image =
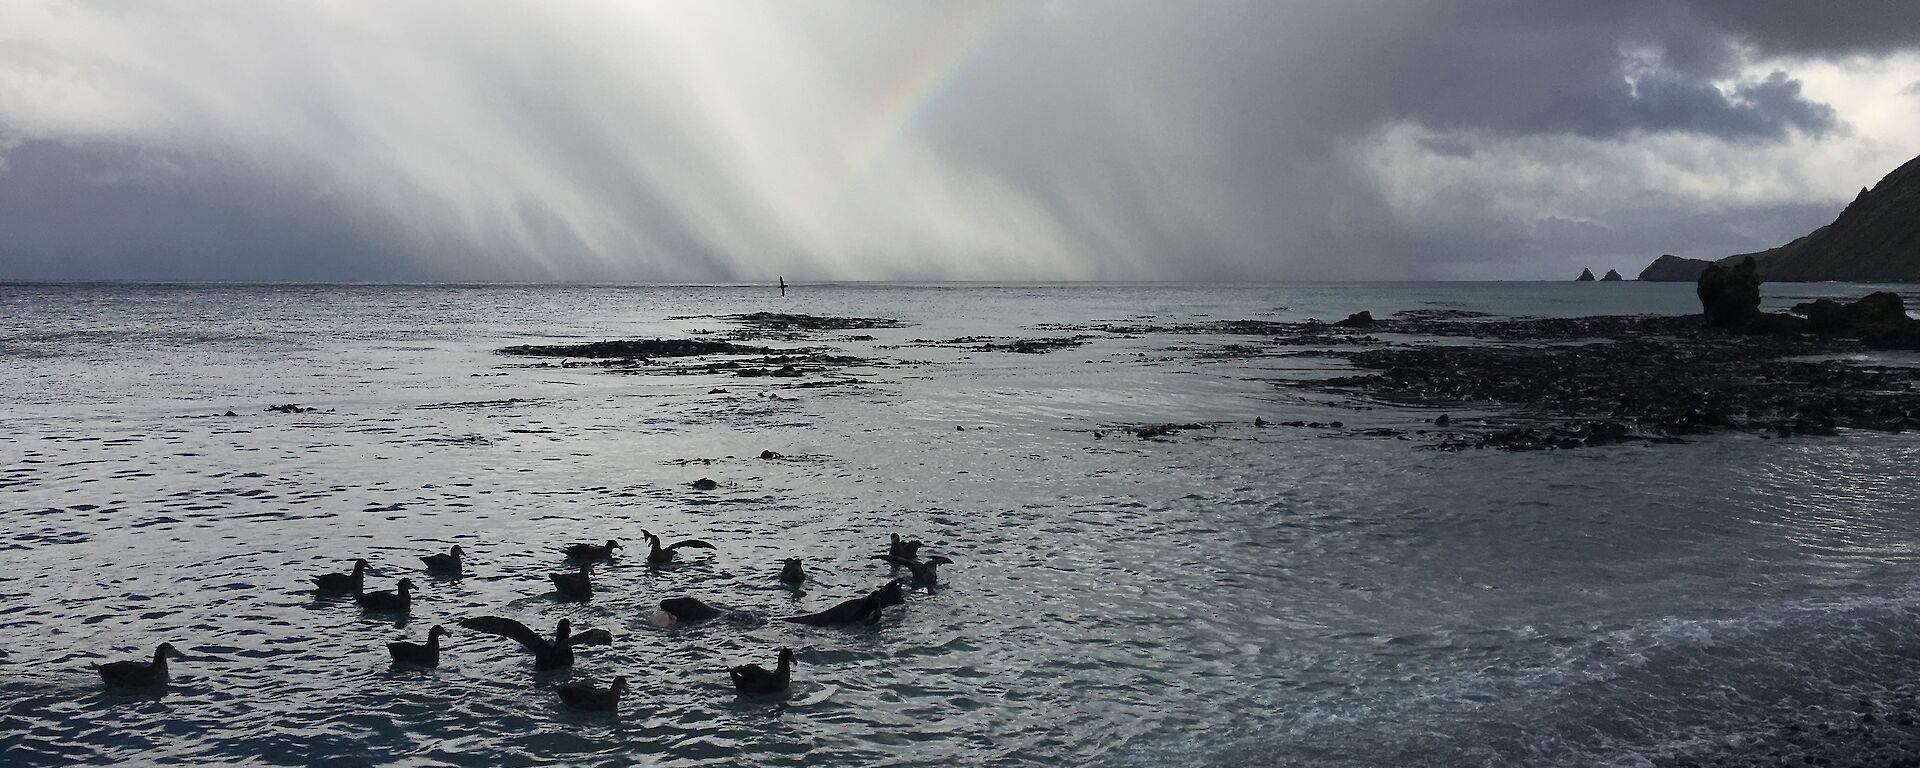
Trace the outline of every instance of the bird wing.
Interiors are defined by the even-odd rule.
[[[706,541],[697,539],[687,539],[675,543],[665,548],[670,550],[684,547],[688,548],[717,549],[714,545]]]
[[[881,560],[907,568],[913,573],[916,578],[920,578],[925,567],[923,563],[911,559],[899,557],[891,554],[873,555],[872,559]]]
[[[518,621],[498,616],[482,616],[463,619],[459,622],[460,626],[480,632],[511,639],[536,652],[550,650],[551,644],[537,633]]]
[[[574,646],[585,645],[612,645],[612,636],[609,631],[601,629],[594,629],[579,632],[572,634],[569,639],[569,644]]]

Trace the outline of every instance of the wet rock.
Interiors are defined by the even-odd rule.
[[[1883,348],[1920,349],[1920,323],[1907,315],[1902,297],[1890,292],[1876,292],[1846,304],[1826,298],[1795,305],[1792,312],[1805,317],[1807,330],[1816,334],[1865,339],[1874,346]]]
[[[1085,337],[1077,336],[1073,337],[1053,337],[1018,339],[1002,343],[988,343],[977,348],[981,351],[1006,352],[1026,354],[1045,354],[1050,352],[1082,346],[1088,343]]]
[[[892,318],[864,317],[845,317],[762,312],[722,317],[741,325],[756,329],[790,331],[834,331],[841,330],[907,327],[907,323]]]
[[[719,486],[717,482],[709,478],[699,478],[688,485],[695,490],[706,491],[716,490]]]
[[[1707,326],[1723,328],[1739,328],[1759,315],[1760,289],[1761,282],[1753,259],[1749,257],[1730,267],[1715,263],[1705,269],[1696,284],[1696,294],[1702,304]]]
[[[1258,427],[1263,427],[1267,426],[1263,418],[1257,416],[1253,423],[1253,426]]]
[[[780,454],[771,450],[763,450],[759,457],[761,460],[776,460],[784,457]]]
[[[715,394],[727,394],[728,392],[725,388],[713,388],[706,393],[711,395]]]
[[[1210,425],[1194,423],[1169,423],[1167,424],[1148,425],[1136,427],[1131,430],[1136,437],[1142,439],[1156,439],[1172,436],[1184,431],[1203,429],[1207,429]]]
[[[1898,431],[1920,427],[1920,369],[1855,364],[1842,359],[1799,359],[1859,350],[1861,343],[1799,335],[1730,335],[1705,331],[1697,319],[1650,317],[1543,320],[1488,321],[1477,328],[1453,328],[1444,323],[1421,324],[1416,332],[1437,335],[1469,335],[1533,341],[1536,345],[1428,345],[1327,353],[1374,372],[1366,375],[1286,384],[1422,408],[1450,402],[1511,407],[1512,415],[1477,418],[1470,428],[1450,419],[1439,448],[1490,447],[1512,450],[1562,449],[1629,441],[1675,443],[1680,437],[1730,429],[1780,436],[1823,435],[1845,428]],[[1564,343],[1570,333],[1589,339],[1584,343]]]
[[[1338,327],[1355,328],[1364,328],[1373,327],[1376,323],[1369,310],[1351,314],[1345,319],[1331,324]]]
[[[631,339],[555,345],[521,345],[502,348],[499,353],[513,356],[574,357],[596,359],[682,357],[717,355],[748,355],[773,353],[778,350],[722,341],[685,339]]]
[[[267,412],[289,414],[295,414],[312,413],[318,410],[314,408],[303,407],[297,404],[281,404],[270,406],[264,409]]]

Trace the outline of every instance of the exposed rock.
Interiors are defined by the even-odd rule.
[[[1636,279],[1640,281],[1683,282],[1696,282],[1704,270],[1714,262],[1706,260],[1684,258],[1670,255],[1661,256],[1645,267]]]
[[[720,486],[717,482],[709,478],[701,478],[689,484],[692,489],[703,491],[709,491],[717,489]]]
[[[823,331],[904,327],[909,324],[892,318],[819,316],[800,314],[757,312],[723,317],[746,327],[769,330]]]
[[[1860,349],[1858,342],[1822,339],[1804,335],[1734,335],[1703,331],[1699,318],[1648,317],[1644,318],[1581,318],[1577,325],[1592,342],[1582,344],[1401,346],[1360,351],[1329,351],[1374,374],[1284,385],[1355,394],[1368,403],[1384,402],[1422,408],[1451,403],[1507,407],[1511,412],[1475,418],[1473,427],[1435,417],[1434,425],[1450,429],[1437,448],[1493,447],[1510,450],[1561,449],[1630,441],[1671,442],[1683,436],[1733,429],[1780,436],[1829,434],[1843,428],[1900,431],[1920,427],[1920,369],[1855,364],[1841,359],[1797,359]],[[1558,319],[1490,321],[1477,330],[1438,322],[1389,329],[1435,335],[1463,335],[1561,343],[1568,331]],[[1782,315],[1762,315],[1755,323]]]
[[[678,339],[635,339],[603,341],[574,344],[542,345],[521,345],[502,348],[499,353],[516,356],[575,357],[594,359],[682,357],[713,355],[742,355],[775,353],[780,350],[721,341]]]
[[[764,450],[758,457],[763,460],[774,460],[783,458],[782,454],[780,454],[771,450]]]
[[[1853,302],[1844,304],[1830,299],[1823,299],[1795,305],[1791,311],[1808,319],[1810,332],[1831,335],[1860,335],[1872,330],[1904,326],[1913,322],[1906,314],[1903,301],[1898,295],[1888,292],[1875,292]]]
[[[1331,324],[1338,327],[1357,328],[1373,327],[1376,322],[1368,310],[1351,314],[1345,319]]]
[[[1027,354],[1043,354],[1063,349],[1069,349],[1087,344],[1085,337],[1075,337],[1049,337],[1013,340],[1005,343],[989,343],[978,347],[982,351],[1009,352]]]
[[[1904,303],[1899,295],[1888,292],[1876,292],[1853,302],[1844,304],[1830,299],[1822,299],[1796,305],[1792,311],[1807,318],[1806,329],[1816,334],[1864,339],[1874,346],[1886,348],[1920,349],[1920,321],[1915,321],[1906,313]]]
[[[314,408],[303,407],[297,404],[281,404],[267,407],[264,411],[274,413],[295,414],[312,413],[318,410]]]
[[[1582,273],[1574,280],[1581,282],[1595,281],[1596,279],[1590,268],[1583,268]]]
[[[1729,328],[1740,327],[1759,315],[1760,282],[1754,261],[1749,258],[1733,266],[1715,264],[1703,271],[1696,285],[1697,296],[1702,303],[1707,324],[1712,327]]]
[[[1600,278],[1600,281],[1605,282],[1614,282],[1623,281],[1623,278],[1617,270],[1613,269],[1609,269],[1605,275]]]
[[[1164,424],[1140,426],[1132,429],[1133,434],[1140,439],[1154,439],[1172,436],[1183,431],[1203,429],[1207,429],[1210,425],[1194,423],[1170,423]]]

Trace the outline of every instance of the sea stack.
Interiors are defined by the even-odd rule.
[[[1582,272],[1576,279],[1576,281],[1583,282],[1589,282],[1597,280],[1590,268],[1583,268]]]
[[[1622,276],[1616,269],[1609,269],[1605,275],[1600,278],[1601,282],[1615,282],[1624,281]]]
[[[1696,285],[1697,295],[1702,304],[1707,326],[1723,328],[1742,326],[1759,315],[1760,281],[1754,259],[1749,256],[1736,265],[1726,266],[1717,263],[1709,266],[1702,273]]]

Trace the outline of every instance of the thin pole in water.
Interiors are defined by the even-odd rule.
[[[778,276],[780,295],[785,298],[787,292],[787,288],[783,276]]]

